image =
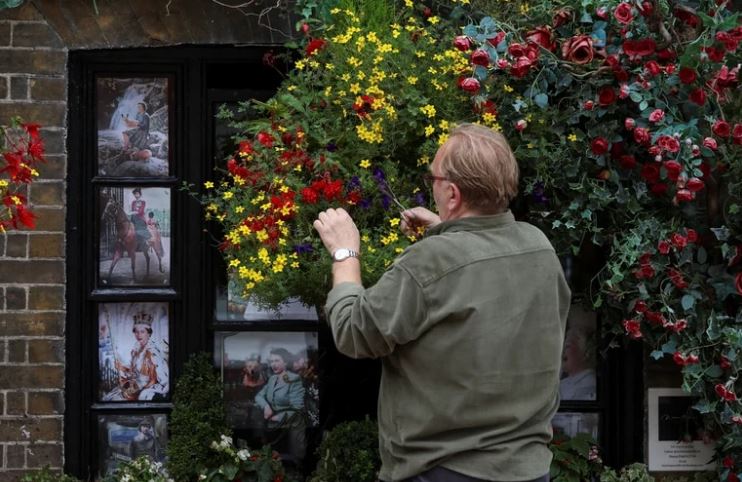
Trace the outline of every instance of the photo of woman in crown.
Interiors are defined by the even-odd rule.
[[[168,362],[169,346],[167,333],[168,317],[167,303],[109,303],[100,305],[99,316],[99,351],[100,395],[102,401],[159,401],[167,399],[169,392],[169,371]]]

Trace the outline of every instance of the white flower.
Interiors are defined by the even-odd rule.
[[[237,452],[237,454],[238,458],[243,461],[245,461],[250,457],[250,453],[249,450],[245,449],[243,449]]]
[[[200,474],[199,476],[199,480],[203,480],[206,479],[206,475],[204,474]]]
[[[126,474],[122,476],[120,480],[122,481],[120,482],[130,482],[131,480],[131,476],[128,474]]]

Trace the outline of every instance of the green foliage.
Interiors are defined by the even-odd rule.
[[[104,478],[102,482],[168,482],[168,479],[164,472],[162,464],[158,462],[152,462],[148,456],[142,456],[133,460],[121,463],[117,467],[113,475]]]
[[[20,482],[78,482],[78,479],[71,476],[67,475],[60,471],[54,471],[48,466],[45,467],[39,470],[27,473],[21,477]]]
[[[606,468],[604,472],[600,475],[600,482],[654,482],[655,479],[648,473],[646,465],[639,463],[635,463],[619,469],[621,470],[617,473],[612,468]]]
[[[582,433],[570,438],[562,434],[556,434],[549,447],[553,453],[553,457],[550,472],[551,480],[555,482],[577,482],[593,480],[602,470],[602,462],[598,453],[597,442],[588,434]]]
[[[212,366],[208,353],[194,354],[185,364],[183,371],[176,384],[173,397],[173,408],[170,418],[170,435],[167,468],[173,479],[180,481],[191,480],[198,476],[200,470],[215,462],[207,449],[213,441],[230,432],[227,426],[222,399],[222,388],[220,380]]]
[[[14,8],[19,6],[25,1],[23,0],[0,0],[0,10]]]
[[[210,460],[215,461],[220,460],[220,463],[214,463],[202,471],[198,479],[207,482],[231,482],[238,479],[244,482],[288,482],[279,455],[266,445],[260,451],[251,451],[247,449],[238,449],[233,445],[231,437],[222,435],[218,441],[212,441],[210,448],[216,456]]]
[[[367,419],[363,421],[353,421],[340,424],[331,430],[325,433],[325,437],[317,451],[319,460],[316,468],[310,479],[310,482],[346,482],[350,480],[357,482],[376,482],[381,464],[378,449],[378,428],[376,422]]]

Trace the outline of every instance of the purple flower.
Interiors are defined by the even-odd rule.
[[[373,170],[373,175],[377,182],[377,183],[381,184],[386,182],[385,174],[384,173],[381,168],[377,167],[376,166]]]
[[[294,251],[298,254],[305,254],[313,252],[313,248],[311,244],[312,243],[302,243],[302,244],[294,246]]]
[[[371,206],[371,199],[367,198],[362,198],[358,204],[359,207],[363,209],[369,209]]]
[[[420,191],[415,195],[414,200],[415,204],[419,206],[424,206],[428,203],[427,202],[425,194],[421,191]]]
[[[383,195],[382,196],[382,205],[384,209],[384,210],[388,210],[390,206],[391,202],[391,197],[385,194]]]
[[[329,142],[326,146],[326,150],[330,152],[335,152],[337,149],[337,145],[332,142]]]
[[[539,181],[534,186],[531,194],[535,202],[541,204],[547,204],[549,200],[547,196],[545,195],[544,191],[544,187],[543,183]]]
[[[353,176],[350,180],[347,185],[347,191],[349,192],[357,188],[361,188],[360,179],[358,176]]]

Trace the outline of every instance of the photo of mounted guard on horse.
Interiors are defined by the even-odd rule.
[[[145,188],[131,187],[105,187],[100,192],[100,221],[99,284],[106,286],[157,285],[161,286],[170,284],[170,211],[170,189],[157,187]],[[129,257],[129,263],[119,263],[124,257]]]

